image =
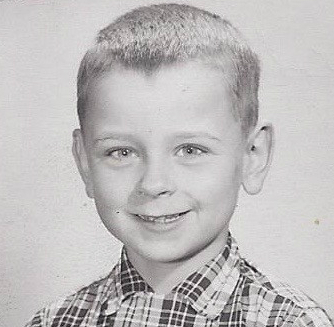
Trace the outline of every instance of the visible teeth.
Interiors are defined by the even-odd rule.
[[[176,220],[181,216],[183,215],[183,213],[181,214],[167,215],[159,216],[155,216],[137,215],[137,216],[146,221],[158,223],[167,223],[172,222]]]

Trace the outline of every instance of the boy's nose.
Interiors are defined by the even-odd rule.
[[[164,163],[159,164],[155,163],[156,164],[150,163],[152,164],[147,165],[145,170],[141,178],[138,183],[137,187],[137,191],[138,195],[147,196],[155,198],[161,196],[169,196],[173,194],[176,190],[176,186],[171,175],[172,172],[170,168],[165,166]]]

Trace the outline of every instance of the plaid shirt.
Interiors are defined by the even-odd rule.
[[[222,326],[266,327],[271,326],[303,326],[326,327],[333,326],[323,309],[301,292],[294,289],[285,284],[271,281],[238,255],[238,246],[230,235],[228,241],[222,252],[204,266],[178,285],[167,295],[155,294],[152,289],[142,278],[128,260],[124,249],[118,263],[107,277],[94,283],[62,301],[57,302],[39,311],[25,327],[96,327],[145,326],[149,327],[166,326],[183,326],[187,327]]]

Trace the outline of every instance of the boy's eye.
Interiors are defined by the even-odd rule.
[[[207,150],[194,145],[186,145],[178,149],[177,153],[176,151],[176,156],[181,157],[193,157],[202,155],[208,152]]]
[[[116,148],[118,149],[113,149],[109,150],[106,152],[106,156],[111,157],[111,158],[119,161],[124,160],[122,161],[138,156],[136,152],[133,150],[129,148]]]

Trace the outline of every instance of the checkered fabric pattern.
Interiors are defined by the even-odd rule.
[[[228,241],[222,252],[204,266],[178,285],[167,295],[155,294],[152,289],[143,279],[128,260],[124,248],[120,260],[109,275],[61,301],[56,302],[38,312],[25,327],[110,327],[145,326],[149,327],[168,326],[201,327],[205,326],[256,327],[281,326],[307,327],[328,327],[333,325],[325,311],[307,296],[285,284],[271,281],[245,260],[240,258],[235,240],[230,235]]]

